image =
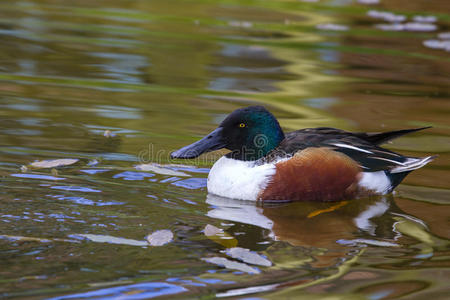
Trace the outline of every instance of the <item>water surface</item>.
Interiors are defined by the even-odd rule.
[[[339,299],[445,298],[448,294],[450,173],[449,56],[450,7],[447,0],[380,0],[378,4],[365,4],[360,1],[243,1],[231,0],[209,1],[80,1],[28,0],[0,2],[0,202],[0,295],[5,298],[34,298],[75,299],[84,297],[146,299],[160,296],[186,298],[245,297],[313,299],[331,295]],[[413,156],[440,155],[433,163],[409,175],[392,196],[328,204],[300,203],[264,206],[207,195],[206,186],[207,173],[220,152],[194,161],[170,161],[167,154],[211,131],[231,110],[251,104],[263,104],[276,115],[285,131],[306,127],[327,126],[356,131],[377,131],[427,126],[434,128],[396,140],[387,148]],[[162,246],[147,245],[146,236],[158,230],[170,230],[174,237]],[[230,253],[231,246],[248,249],[271,264],[264,266]],[[78,159],[74,164],[33,169],[31,162],[57,159]],[[205,232],[206,225],[212,225],[216,233]]]

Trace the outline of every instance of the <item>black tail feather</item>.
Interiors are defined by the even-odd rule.
[[[373,144],[378,145],[382,144],[399,137],[404,135],[422,130],[431,128],[433,126],[429,126],[425,127],[410,129],[399,130],[386,132],[376,133],[355,133],[356,136]]]
[[[411,171],[407,171],[407,172],[400,173],[396,173],[392,174],[393,173],[385,172],[386,176],[387,175],[391,182],[391,186],[390,191],[391,193],[403,180]]]
[[[438,156],[436,155],[432,156],[418,158],[412,157],[407,157],[402,166],[398,166],[393,168],[388,171],[385,171],[385,173],[389,178],[391,182],[392,188],[391,186],[391,191],[412,171],[424,166],[430,162]]]

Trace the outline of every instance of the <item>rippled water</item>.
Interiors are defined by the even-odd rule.
[[[118,0],[102,1],[30,0],[0,2],[0,191],[2,206],[0,217],[0,293],[2,297],[74,299],[85,297],[139,299],[157,297],[238,297],[317,299],[325,294],[340,299],[445,298],[449,293],[449,216],[450,186],[449,55],[450,8],[448,0],[309,1],[168,1]],[[276,114],[285,130],[326,125],[356,131],[376,131],[432,125],[432,129],[396,140],[389,148],[410,155],[439,154],[439,159],[410,175],[392,196],[329,204],[301,203],[267,206],[209,196],[205,190],[207,171],[220,153],[195,161],[169,161],[168,152],[194,141],[212,129],[233,109],[256,103],[265,105]],[[33,167],[34,160],[79,159],[65,166]],[[232,246],[251,250],[252,259],[229,251]],[[146,241],[146,237],[155,231],[157,236]]]

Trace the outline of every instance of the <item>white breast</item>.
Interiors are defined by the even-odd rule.
[[[208,192],[219,196],[244,200],[251,200],[256,201],[258,195],[267,185],[269,179],[276,172],[275,164],[270,164],[256,165],[254,161],[243,161],[231,159],[224,156],[217,161],[213,166],[210,171],[207,184]]]

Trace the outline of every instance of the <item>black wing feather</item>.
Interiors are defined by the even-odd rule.
[[[279,146],[270,153],[265,159],[265,161],[271,161],[279,157],[294,155],[298,151],[302,150],[309,147],[327,147],[341,153],[345,154],[360,164],[364,171],[373,172],[383,170],[388,170],[402,165],[408,158],[392,151],[383,148],[377,145],[406,134],[429,128],[427,127],[386,132],[382,133],[353,133],[339,129],[324,127],[318,128],[308,128],[287,133],[284,139]]]
[[[432,126],[429,126],[425,127],[410,129],[399,130],[386,132],[368,133],[354,133],[352,134],[364,140],[374,144],[378,145],[382,144],[399,137],[407,134],[419,131],[426,129],[432,128]]]

